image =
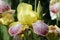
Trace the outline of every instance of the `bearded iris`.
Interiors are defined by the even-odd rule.
[[[14,16],[15,10],[12,10],[10,6],[9,7],[9,3],[8,5],[4,0],[0,0],[0,23],[5,24],[3,25],[7,25],[14,21],[13,14]]]
[[[50,5],[50,15],[52,20],[56,19],[57,17],[58,15],[59,17],[60,9],[60,3],[58,2],[52,5]]]

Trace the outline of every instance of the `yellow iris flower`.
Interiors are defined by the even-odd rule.
[[[8,10],[10,11],[3,12],[1,15],[0,19],[0,23],[5,24],[3,25],[8,25],[10,23],[14,21],[13,15],[15,11],[16,10]]]
[[[24,3],[22,3],[18,5],[17,9],[18,15],[17,13],[18,21],[21,22],[23,24],[28,24],[29,25],[36,21],[37,21],[38,17],[38,13],[34,12],[32,9],[32,5]]]

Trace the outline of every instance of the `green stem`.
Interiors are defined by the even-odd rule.
[[[37,40],[41,40],[41,38],[42,37],[38,36]]]
[[[41,38],[37,36],[34,32],[32,28],[30,28],[32,36],[32,39],[35,40],[41,40]]]
[[[58,20],[56,18],[56,24],[58,27]]]
[[[58,14],[60,15],[60,14],[59,12],[57,15],[56,24],[58,27],[58,22],[59,18],[58,20]],[[59,0],[56,0],[56,2],[59,2]]]
[[[25,35],[24,40],[29,40],[28,34],[28,30],[26,29],[24,33]]]
[[[35,0],[35,4],[34,8],[35,6],[34,10],[36,11],[36,6],[37,2],[36,1],[38,0]]]
[[[58,27],[58,22],[59,18],[58,20],[59,13],[55,16],[57,16],[56,20],[56,24]]]
[[[20,2],[21,4],[23,0],[20,0]]]

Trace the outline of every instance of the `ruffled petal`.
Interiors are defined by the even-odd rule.
[[[20,33],[21,33],[22,29],[23,24],[22,26],[22,24],[17,24],[9,28],[9,31],[8,31],[11,36],[14,36]]]
[[[48,30],[48,26],[43,22],[39,20],[37,22],[32,24],[34,32],[38,35],[42,35],[42,36],[47,34],[49,29]]]

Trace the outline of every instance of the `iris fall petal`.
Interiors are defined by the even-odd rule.
[[[48,26],[43,22],[39,20],[37,22],[32,24],[34,32],[38,35],[42,35],[43,36],[47,34],[49,29],[48,30]]]
[[[11,36],[14,36],[20,33],[21,33],[22,29],[22,25],[20,24],[16,24],[9,28],[9,31],[8,31]]]

